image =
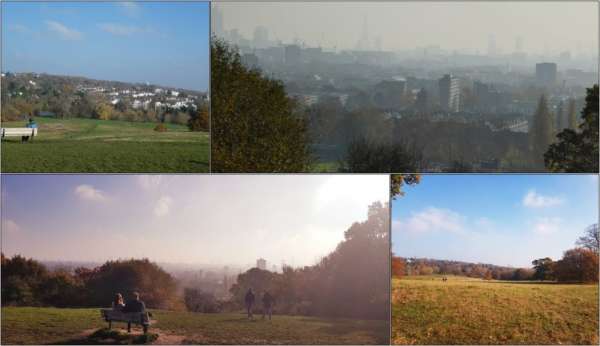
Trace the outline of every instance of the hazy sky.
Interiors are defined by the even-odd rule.
[[[516,37],[521,37],[524,52],[541,53],[547,50],[551,52],[567,50],[577,53],[578,45],[585,54],[597,53],[598,31],[598,5],[596,1],[578,2],[519,2],[497,1],[493,2],[387,2],[379,3],[359,2],[268,3],[213,3],[213,7],[222,11],[224,29],[238,28],[248,38],[252,38],[255,26],[262,25],[268,28],[270,38],[291,42],[295,36],[313,46],[321,44],[328,47],[354,48],[363,31],[365,18],[367,22],[367,31],[371,40],[381,36],[382,47],[388,50],[409,49],[431,45],[438,45],[449,50],[464,49],[474,52],[487,53],[490,34],[494,35],[497,47],[505,53],[512,53],[515,49]]]
[[[251,266],[260,257],[266,258],[270,264],[309,265],[331,252],[342,239],[344,233],[352,223],[366,219],[368,205],[375,201],[388,201],[388,175],[298,175],[294,176],[182,175],[146,176],[122,175],[2,175],[2,251],[7,255],[19,254],[44,260],[80,260],[103,261],[116,258],[145,257],[161,262]]]
[[[2,2],[2,69],[15,72],[44,72],[54,74],[76,75],[100,79],[133,82],[146,82],[203,91],[207,90],[209,74],[209,5],[205,2],[184,3],[112,2]]]
[[[405,196],[397,198],[392,205],[392,249],[395,254],[405,257],[424,257],[515,266],[529,267],[534,259],[545,257],[559,259],[565,250],[575,247],[575,241],[583,234],[585,227],[598,222],[598,177],[591,175],[424,175],[420,184],[405,188]]]

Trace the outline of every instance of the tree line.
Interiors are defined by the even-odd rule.
[[[353,223],[344,233],[344,238],[332,252],[313,265],[297,268],[285,266],[281,273],[253,268],[239,275],[236,283],[230,288],[231,300],[218,300],[210,293],[191,287],[180,287],[174,278],[156,264],[146,259],[109,261],[95,268],[77,268],[70,272],[62,270],[50,271],[40,262],[17,255],[10,258],[2,257],[1,271],[2,279],[2,305],[74,307],[108,306],[117,292],[126,295],[134,291],[140,292],[142,299],[149,308],[171,309],[210,313],[243,310],[245,293],[249,287],[259,293],[267,290],[275,297],[275,313],[285,314],[369,319],[387,319],[389,315],[389,205],[376,202],[369,206],[366,220]]]
[[[587,228],[584,235],[577,240],[578,247],[565,251],[561,259],[554,261],[548,257],[532,260],[532,268],[515,268],[498,266],[490,264],[472,263],[457,261],[441,260],[422,258],[405,258],[393,256],[392,261],[392,275],[397,278],[413,275],[430,275],[435,274],[464,276],[489,280],[509,280],[513,281],[528,280],[536,280],[553,281],[567,283],[598,283],[599,252],[598,248],[599,240],[598,225],[594,224]]]

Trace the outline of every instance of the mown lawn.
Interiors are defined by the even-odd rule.
[[[38,134],[32,142],[21,143],[20,138],[10,137],[2,141],[2,171],[9,173],[25,173],[29,172],[44,173],[182,173],[208,172],[209,168],[209,134],[204,132],[191,132],[184,126],[167,124],[167,132],[154,131],[155,123],[146,123],[89,119],[44,119],[40,118],[36,120],[39,126]],[[4,122],[1,127],[23,127],[25,122]]]
[[[385,321],[369,321],[274,315],[271,321],[263,320],[259,317],[254,320],[247,320],[242,313],[206,314],[158,310],[152,312],[156,321],[150,328],[150,332],[165,336],[177,343],[194,344],[389,344],[389,324]],[[107,325],[101,318],[98,309],[69,309],[14,307],[3,307],[2,312],[2,344],[87,343],[86,339],[82,339],[82,333],[86,331],[91,332]],[[113,328],[125,328],[125,323],[118,323]]]
[[[392,343],[397,344],[598,344],[598,285],[567,285],[551,283],[489,281],[451,276],[447,282],[442,282],[441,277],[432,276],[428,277],[408,277],[392,280]]]

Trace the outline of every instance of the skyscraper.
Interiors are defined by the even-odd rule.
[[[551,87],[555,85],[557,80],[557,64],[555,63],[543,62],[545,63],[540,63],[536,64],[536,82],[538,86],[547,87]]]
[[[262,270],[266,270],[267,266],[267,261],[265,259],[261,258],[258,258],[256,262],[256,266],[257,268]]]
[[[253,39],[255,48],[265,48],[269,46],[268,30],[266,27],[262,26],[257,26],[254,31]]]
[[[451,112],[458,112],[460,108],[460,92],[459,79],[455,77],[450,74],[446,74],[443,78],[440,79],[438,83],[439,87],[440,103],[443,110]]]

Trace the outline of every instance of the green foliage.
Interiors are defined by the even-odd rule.
[[[188,311],[207,313],[215,313],[221,311],[221,307],[219,303],[216,299],[214,295],[202,291],[198,289],[188,288],[184,288],[184,303]]]
[[[545,95],[542,95],[539,100],[538,106],[533,118],[529,131],[530,139],[530,146],[533,160],[535,165],[541,165],[543,156],[549,145],[553,142],[554,130],[554,123],[552,114],[548,108],[547,101]]]
[[[421,152],[416,147],[399,142],[386,143],[371,141],[365,138],[361,138],[351,142],[347,148],[345,159],[342,165],[342,171],[360,173],[406,172],[414,172],[418,171],[422,160]]]
[[[264,77],[257,70],[249,70],[241,63],[239,53],[225,42],[215,38],[211,44],[211,106],[212,120],[211,167],[214,172],[303,172],[308,170],[311,163],[308,135],[304,121],[293,114],[294,102],[286,95],[282,82]]]
[[[535,272],[533,278],[536,280],[550,280],[554,278],[553,267],[554,267],[554,263],[551,258],[546,257],[546,258],[537,259],[532,262]]]
[[[121,293],[127,299],[134,292],[139,292],[141,300],[144,301],[148,308],[170,308],[176,299],[176,283],[172,276],[166,272],[156,264],[147,259],[139,260],[125,260],[109,261],[94,270],[85,283],[85,287],[88,292],[87,303],[88,306],[105,306],[110,303],[116,293]]]
[[[579,126],[579,133],[572,129],[565,129],[557,135],[558,142],[551,145],[544,155],[544,161],[547,169],[554,172],[583,173],[594,173],[598,172],[599,166],[599,134],[598,130],[599,122],[598,118],[599,96],[598,84],[592,87],[587,89],[586,104],[581,113],[582,117],[582,122]],[[574,126],[572,120],[570,126]]]

